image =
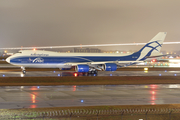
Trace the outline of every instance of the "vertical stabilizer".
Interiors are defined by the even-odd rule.
[[[167,32],[159,32],[156,36],[151,39],[140,51],[143,52],[149,52],[149,49],[146,48],[149,48],[154,50],[152,51],[159,52],[160,52],[163,42],[166,36]]]
[[[164,40],[166,36],[167,32],[159,32],[156,36],[151,39],[146,45],[137,52],[135,53],[136,55],[139,54],[138,56],[139,56],[137,60],[137,61],[142,60],[143,60],[147,57],[152,56],[156,56],[161,54],[160,51]]]

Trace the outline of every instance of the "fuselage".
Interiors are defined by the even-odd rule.
[[[132,54],[128,54],[110,53],[61,53],[49,51],[45,51],[39,50],[35,51],[31,50],[22,50],[24,51],[19,51],[19,52],[9,57],[6,61],[10,63],[11,64],[19,66],[37,68],[35,67],[42,68],[69,68],[73,65],[68,65],[68,63],[83,63],[101,62],[120,61],[134,61],[136,60],[138,56]]]
[[[37,51],[29,50],[24,50],[20,51],[14,55],[11,56],[6,59],[7,62],[14,65],[21,66],[21,68],[24,72],[26,67],[35,68],[70,68],[74,65],[77,72],[91,72],[91,70],[97,70],[114,71],[119,67],[128,66],[139,62],[143,62],[145,60],[149,57],[162,55],[160,52],[163,42],[167,33],[165,32],[159,32],[156,36],[152,38],[149,42],[138,51],[134,53],[130,54],[104,53],[61,53],[48,51],[36,50]],[[122,64],[126,64],[124,65],[122,66]]]

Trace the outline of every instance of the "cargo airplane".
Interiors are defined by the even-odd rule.
[[[147,44],[138,51],[134,53],[130,54],[109,53],[59,53],[50,51],[36,50],[21,50],[17,53],[11,56],[6,59],[7,62],[13,65],[20,66],[24,74],[26,73],[25,68],[58,68],[63,70],[64,69],[71,69],[74,65],[75,67],[76,72],[89,73],[97,73],[98,70],[105,71],[116,71],[117,68],[124,67],[134,64],[142,62],[148,58],[163,56],[160,52],[162,45],[167,33],[165,32],[159,32],[155,37],[150,40]]]

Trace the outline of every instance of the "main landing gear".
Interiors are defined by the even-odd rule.
[[[26,71],[24,67],[21,67],[23,75],[24,74],[26,74]]]
[[[88,73],[89,74],[97,74],[99,72],[95,69],[90,69]]]

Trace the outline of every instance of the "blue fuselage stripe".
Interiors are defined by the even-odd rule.
[[[10,63],[19,63],[30,64],[35,63],[33,64],[38,63],[38,64],[41,63],[49,64],[52,63],[52,64],[59,63],[67,63],[71,62],[69,63],[84,62],[96,62],[113,61],[134,61],[139,57],[137,56],[138,57],[131,55],[127,55],[129,56],[121,56],[123,57],[119,56],[64,56],[66,57],[61,56],[49,57],[51,56],[47,57],[34,57],[30,56],[22,57],[18,56],[20,57],[12,58],[10,61]]]

